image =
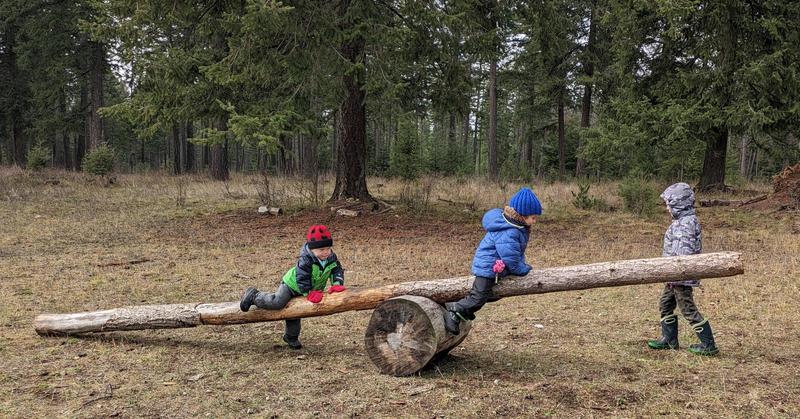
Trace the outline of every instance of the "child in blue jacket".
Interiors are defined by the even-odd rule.
[[[470,293],[459,301],[446,304],[445,327],[449,333],[458,334],[460,320],[474,320],[475,314],[492,296],[492,289],[498,278],[508,275],[525,276],[532,268],[525,262],[525,254],[531,227],[542,212],[541,204],[532,190],[528,188],[521,188],[511,199],[504,209],[497,208],[490,210],[484,215],[482,223],[486,233],[477,249],[473,260],[472,271],[475,277]]]

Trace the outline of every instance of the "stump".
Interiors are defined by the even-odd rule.
[[[404,376],[413,374],[424,368],[431,360],[442,356],[461,343],[467,336],[471,327],[471,322],[462,322],[459,335],[448,334],[444,326],[445,309],[433,300],[424,297],[405,295],[387,300],[381,304],[374,310],[365,335],[365,349],[372,362],[377,366],[381,373],[396,376]]]

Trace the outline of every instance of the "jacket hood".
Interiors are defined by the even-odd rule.
[[[484,216],[482,222],[483,228],[488,232],[494,232],[511,229],[524,229],[527,227],[513,220],[506,218],[503,214],[502,209],[496,208],[487,212]]]
[[[695,215],[695,196],[691,187],[685,183],[678,183],[668,186],[660,196],[666,203],[669,208],[673,218],[676,219],[690,215]]]

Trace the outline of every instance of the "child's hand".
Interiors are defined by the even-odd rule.
[[[314,290],[307,295],[307,300],[312,303],[316,304],[322,301],[323,297],[323,295],[322,291]]]
[[[346,287],[342,285],[332,285],[329,289],[329,294],[335,293],[342,292],[346,290]]]
[[[505,270],[506,266],[502,259],[497,259],[492,269],[495,274],[499,274],[501,273]]]

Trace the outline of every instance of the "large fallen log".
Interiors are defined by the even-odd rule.
[[[41,335],[63,335],[130,330],[194,327],[200,325],[226,325],[328,315],[347,311],[373,309],[382,302],[391,298],[406,295],[423,296],[439,303],[458,300],[469,292],[473,276],[438,280],[409,282],[362,289],[350,289],[341,293],[327,295],[320,304],[312,304],[301,298],[293,299],[284,309],[275,311],[256,309],[246,312],[239,311],[239,302],[132,306],[100,311],[66,314],[40,314],[34,321],[34,329]],[[644,284],[692,279],[726,277],[743,273],[741,254],[733,252],[720,252],[696,255],[619,261],[533,270],[527,276],[504,278],[494,289],[496,296],[503,297],[604,287]]]
[[[444,308],[433,300],[417,296],[402,296],[390,299],[378,306],[373,313],[365,334],[365,350],[370,359],[383,374],[401,376],[413,374],[424,368],[431,360],[445,355],[466,338],[471,328],[471,321],[461,322],[459,335],[452,335],[444,329]]]

